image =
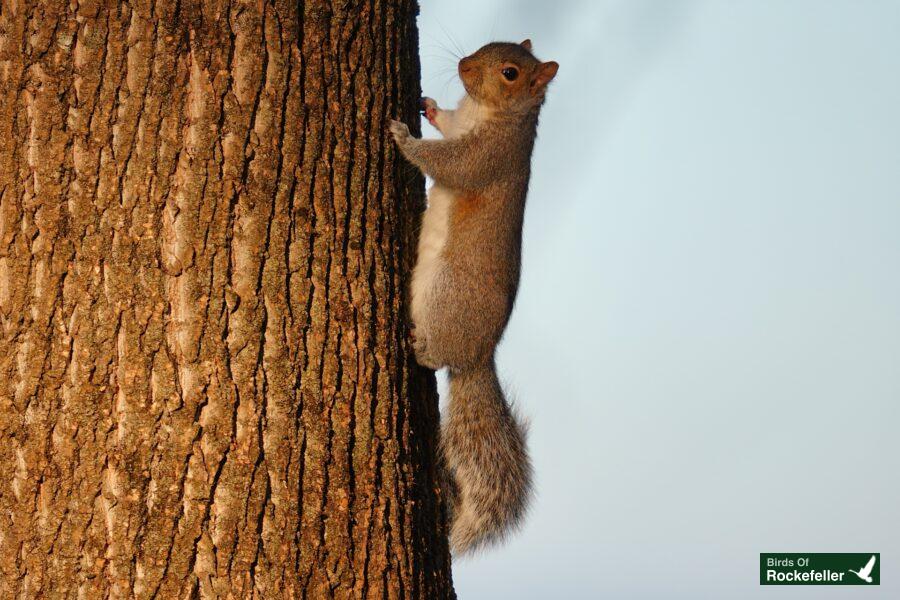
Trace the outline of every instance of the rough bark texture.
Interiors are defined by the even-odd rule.
[[[169,1],[127,3],[59,0],[38,4],[4,0],[0,21],[0,471],[0,597],[452,598],[443,506],[435,486],[436,400],[433,378],[415,367],[406,340],[405,282],[423,183],[403,166],[384,129],[391,115],[413,123],[419,91],[415,0],[373,2]]]

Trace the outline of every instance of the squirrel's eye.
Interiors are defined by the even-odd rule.
[[[519,73],[518,69],[511,67],[506,67],[501,72],[505,79],[509,81],[514,81],[518,77]]]

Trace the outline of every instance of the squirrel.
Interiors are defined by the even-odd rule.
[[[417,363],[434,370],[448,366],[450,400],[442,420],[439,444],[443,483],[449,491],[450,548],[458,556],[500,541],[521,523],[531,495],[532,470],[526,447],[526,426],[515,417],[496,375],[494,353],[509,320],[519,285],[523,218],[538,118],[548,83],[555,77],[559,64],[540,61],[533,56],[530,39],[519,43],[493,42],[459,61],[458,72],[466,91],[456,110],[442,110],[431,98],[422,98],[423,114],[445,139],[429,140],[413,138],[405,124],[392,120],[389,129],[404,157],[434,181],[427,197],[411,284],[411,340]]]

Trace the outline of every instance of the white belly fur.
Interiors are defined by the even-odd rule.
[[[428,205],[423,215],[418,244],[417,262],[413,270],[411,286],[411,316],[414,324],[421,322],[429,305],[428,298],[435,288],[435,281],[444,265],[442,253],[449,234],[449,219],[450,211],[455,200],[455,194],[451,190],[435,184],[428,191],[427,199]],[[476,126],[482,120],[489,117],[488,109],[476,103],[470,97],[464,96],[455,111],[444,111],[438,123],[442,130],[445,138],[453,138],[462,136]]]
[[[428,192],[428,206],[423,215],[419,236],[417,262],[413,270],[411,288],[411,309],[413,323],[419,322],[422,318],[427,303],[426,299],[434,284],[435,278],[441,267],[443,250],[448,234],[450,208],[455,199],[452,191],[434,184]]]

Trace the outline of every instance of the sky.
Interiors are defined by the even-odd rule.
[[[537,57],[561,63],[542,112],[525,224],[522,283],[511,322],[497,356],[501,377],[530,423],[530,442],[538,495],[524,528],[505,545],[454,563],[455,586],[461,600],[508,598],[871,599],[900,597],[900,77],[900,2],[867,0],[594,0],[586,1],[422,0],[419,21],[424,93],[450,108],[462,94],[453,56],[472,52],[487,41],[532,39]],[[760,552],[881,552],[883,583],[879,588],[759,586]],[[440,135],[423,123],[426,138]]]

